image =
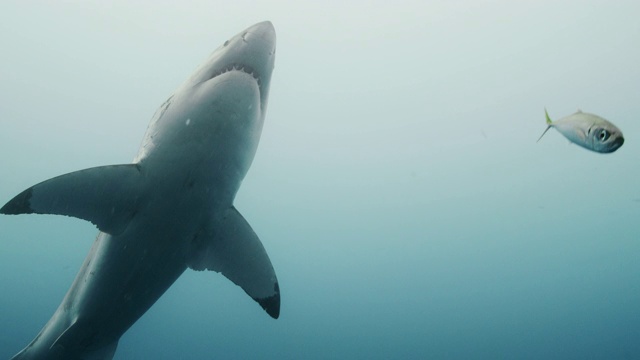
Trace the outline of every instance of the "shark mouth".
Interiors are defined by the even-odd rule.
[[[247,74],[253,77],[256,81],[258,85],[260,92],[262,92],[262,83],[257,71],[256,71],[250,66],[238,63],[232,63],[223,68],[216,71],[211,75],[207,81],[217,77],[223,74],[233,71],[239,71]]]

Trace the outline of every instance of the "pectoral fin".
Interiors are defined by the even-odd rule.
[[[3,206],[0,210],[1,214],[51,214],[71,216],[89,221],[96,225],[101,231],[114,235],[121,233],[127,226],[137,211],[142,177],[139,166],[135,163],[125,165],[116,165],[91,168],[70,173],[53,178],[35,185],[19,194]]]
[[[251,297],[273,318],[278,318],[280,310],[280,294],[278,282],[273,267],[267,254],[257,235],[238,211],[232,207],[225,211],[222,217],[206,226],[204,230],[194,238],[188,263],[189,267],[195,270],[211,270],[222,273],[226,277],[240,287]]]

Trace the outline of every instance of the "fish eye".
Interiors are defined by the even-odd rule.
[[[605,129],[600,129],[600,130],[597,135],[597,137],[600,142],[604,142],[608,140],[611,134],[610,132]]]

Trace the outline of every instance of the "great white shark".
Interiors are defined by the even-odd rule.
[[[259,238],[233,204],[236,193],[254,158],[264,122],[271,76],[274,65],[276,41],[275,30],[270,22],[262,22],[248,28],[225,42],[162,104],[150,121],[139,152],[131,164],[95,167],[59,176],[32,186],[15,197],[0,209],[2,214],[55,214],[75,217],[93,222],[100,231],[78,274],[59,307],[34,340],[13,359],[112,359],[120,338],[158,299],[187,268],[219,272],[239,286],[273,318],[278,318],[280,310],[280,290],[272,264]]]

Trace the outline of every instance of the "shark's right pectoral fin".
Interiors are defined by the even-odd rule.
[[[278,282],[271,262],[259,238],[247,222],[233,206],[227,210],[220,219],[207,227],[193,239],[192,247],[188,261],[188,266],[195,270],[211,270],[222,273],[226,277],[239,286],[260,305],[272,318],[278,318],[280,310],[280,292]]]
[[[142,183],[142,175],[139,165],[135,164],[96,167],[78,171],[59,176],[37,184],[17,195],[0,209],[1,214],[51,214],[71,216],[89,221],[96,225],[101,231],[111,234],[119,234],[125,229],[137,211]]]

